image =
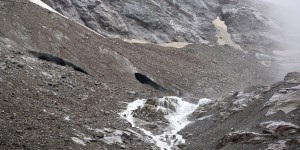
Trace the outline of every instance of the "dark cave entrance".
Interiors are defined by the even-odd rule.
[[[89,74],[86,71],[74,64],[63,59],[56,56],[50,55],[52,54],[42,53],[32,51],[29,52],[34,55],[36,57],[42,60],[43,60],[54,63],[58,65],[64,66],[68,66],[72,67],[75,71],[77,71],[81,72],[85,74]]]
[[[135,73],[135,75],[134,73],[135,77],[140,83],[148,85],[155,89],[159,91],[167,92],[168,90],[158,84],[145,75],[144,75],[140,73]]]

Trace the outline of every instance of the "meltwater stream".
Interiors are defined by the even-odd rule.
[[[185,139],[177,133],[181,130],[191,122],[188,120],[188,116],[194,112],[199,106],[207,104],[212,101],[209,99],[200,99],[195,103],[186,102],[181,98],[173,96],[168,96],[170,97],[157,98],[153,104],[153,99],[139,99],[128,104],[126,110],[120,113],[120,116],[128,121],[134,127],[140,130],[148,137],[150,137],[152,143],[156,144],[161,150],[168,150],[175,149],[175,146],[185,144]],[[158,115],[163,114],[163,118],[164,122],[168,122],[163,126],[158,127],[161,132],[156,131],[151,128],[147,128],[146,124],[157,124],[154,122],[150,122],[151,119],[146,119],[146,115],[142,114],[144,108],[146,110],[145,114],[149,113],[149,106],[151,110],[153,110],[154,115]],[[160,121],[155,120],[159,123]]]

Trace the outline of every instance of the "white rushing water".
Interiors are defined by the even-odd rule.
[[[142,131],[146,135],[152,139],[151,143],[152,142],[156,144],[160,149],[165,150],[169,150],[174,149],[174,146],[186,143],[184,138],[177,133],[181,130],[191,122],[188,120],[188,116],[194,112],[199,106],[207,104],[212,101],[209,99],[199,99],[198,103],[194,104],[185,101],[181,98],[173,96],[169,97],[165,97],[157,99],[157,106],[156,111],[161,110],[165,113],[165,118],[169,123],[168,127],[164,129],[162,134],[156,135],[150,131],[140,126],[138,120],[143,118],[136,119],[133,115],[134,111],[145,107],[147,100],[145,99],[139,99],[128,104],[126,110],[120,113],[120,116],[130,122],[132,126],[137,128]]]

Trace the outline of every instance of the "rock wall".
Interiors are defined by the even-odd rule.
[[[167,0],[163,1],[155,0],[144,1],[136,0],[127,0],[123,1],[119,0],[104,0],[100,1],[96,0],[68,0],[64,1],[48,0],[42,0],[56,10],[69,17],[108,37],[117,37],[125,39],[136,39],[143,40],[155,43],[178,42],[205,43],[217,41],[216,34],[216,30],[212,23],[219,15],[228,27],[234,41],[246,49],[261,51],[273,47],[277,38],[272,30],[278,28],[262,11],[264,7],[260,4],[252,2],[232,0],[212,0],[208,1],[194,0],[183,1],[177,0]]]

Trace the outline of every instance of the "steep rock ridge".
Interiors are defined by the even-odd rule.
[[[137,39],[155,43],[177,42],[204,43],[212,42],[213,45],[217,40],[216,36],[216,30],[211,22],[219,16],[223,20],[228,27],[229,33],[231,33],[234,41],[248,51],[259,51],[263,52],[272,50],[280,45],[275,43],[279,41],[278,33],[278,27],[268,16],[264,11],[265,6],[261,2],[255,1],[219,0],[201,1],[197,0],[181,1],[175,0],[159,1],[155,0],[147,1],[109,1],[89,0],[85,1],[77,0],[60,1],[52,0],[42,0],[56,10],[69,17],[104,35],[111,37],[118,37],[124,39]]]
[[[289,73],[284,80],[270,86],[256,86],[245,89],[241,91],[233,92],[209,105],[203,106],[196,110],[191,117],[197,120],[195,122],[182,131],[182,134],[186,133],[184,137],[189,139],[187,146],[187,149],[220,149],[224,150],[235,149],[239,149],[243,150],[250,149],[266,149],[270,150],[281,149],[299,149],[299,144],[300,130],[299,126],[300,108],[299,98],[300,90],[299,86],[300,82],[299,77],[299,73],[293,72],[295,73]]]
[[[73,0],[63,1],[43,0],[47,4],[63,14],[79,22],[104,35],[112,37],[119,37],[127,39],[139,39],[157,43],[162,43],[175,41],[182,42],[186,41],[189,42],[204,42],[207,40],[211,41],[214,37],[211,33],[214,29],[211,22],[216,16],[217,8],[218,10],[217,0],[207,2],[201,1],[193,2],[195,1],[172,1],[174,0],[160,1],[155,0],[147,1],[103,1],[93,0],[83,1]]]

